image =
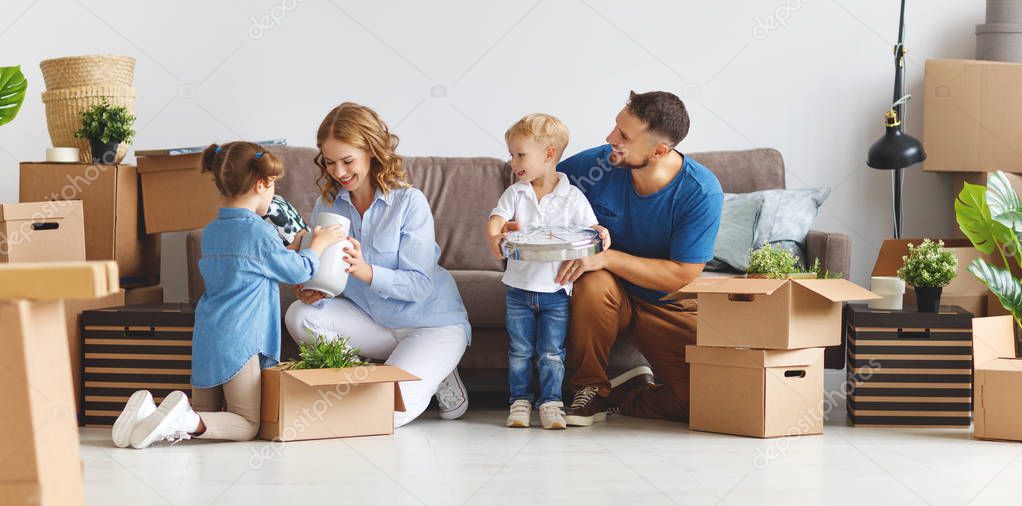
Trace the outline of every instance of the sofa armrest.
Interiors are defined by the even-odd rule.
[[[196,305],[204,290],[204,283],[198,265],[199,260],[201,257],[201,249],[203,229],[189,231],[186,240],[187,269],[188,283],[188,289],[189,299]]]
[[[848,279],[851,266],[851,242],[847,234],[825,232],[812,230],[807,234],[805,243],[807,262],[811,266],[817,258],[821,261],[821,268],[832,273],[840,273],[843,278]]]

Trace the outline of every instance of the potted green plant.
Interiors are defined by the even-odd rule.
[[[113,106],[105,99],[103,103],[93,106],[81,114],[82,126],[76,133],[75,137],[89,139],[94,163],[113,164],[116,158],[117,149],[120,143],[131,141],[135,134],[133,126],[135,118],[124,106]]]
[[[12,121],[18,113],[23,102],[27,88],[27,81],[20,69],[20,66],[12,66],[8,67],[0,67],[0,126]]]
[[[349,338],[333,339],[329,340],[321,335],[316,337],[314,342],[299,344],[299,359],[283,365],[285,369],[309,369],[344,368],[365,365],[359,356],[360,350],[349,345]]]
[[[922,243],[918,245],[908,244],[908,255],[902,256],[903,264],[898,271],[898,276],[907,283],[913,286],[916,294],[918,312],[937,312],[939,308],[942,288],[950,283],[954,278],[957,272],[958,261],[954,253],[945,249],[943,241],[934,242],[925,238]]]
[[[974,259],[968,268],[998,299],[1002,306],[1011,313],[1017,325],[1022,326],[1022,282],[1012,274],[1009,257],[1014,259],[1014,267],[1022,271],[1022,242],[1019,237],[1022,232],[1022,201],[1002,171],[998,171],[989,178],[987,186],[965,183],[954,204],[956,219],[963,233],[980,252],[1000,258],[1002,263],[1000,267],[982,258]]]

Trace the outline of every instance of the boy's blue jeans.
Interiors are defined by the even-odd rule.
[[[570,312],[570,298],[564,290],[551,293],[541,293],[507,287],[506,327],[510,336],[509,369],[510,403],[520,399],[533,401],[535,396],[531,387],[534,358],[539,372],[539,396],[537,406],[552,401],[561,401],[564,372],[565,344]]]

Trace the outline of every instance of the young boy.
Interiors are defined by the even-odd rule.
[[[529,427],[534,396],[530,385],[533,374],[533,359],[537,364],[540,382],[538,400],[541,424],[544,429],[566,429],[561,395],[564,372],[565,340],[568,328],[570,284],[562,285],[555,281],[560,262],[527,262],[508,259],[503,281],[507,288],[506,326],[510,337],[509,365],[510,413],[506,423],[508,427]],[[501,231],[508,221],[516,221],[522,230],[545,226],[597,228],[606,249],[610,241],[607,231],[597,225],[597,219],[588,201],[579,189],[571,185],[564,174],[556,172],[556,166],[568,142],[568,130],[560,120],[547,114],[529,114],[507,129],[505,136],[511,158],[511,166],[518,180],[502,194],[488,221],[488,240],[492,253],[502,259],[500,242],[507,235]]]

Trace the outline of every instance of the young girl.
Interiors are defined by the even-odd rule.
[[[274,228],[263,220],[274,194],[275,181],[285,175],[282,163],[259,145],[247,142],[232,142],[222,146],[211,145],[203,152],[202,171],[211,173],[224,202],[216,218],[204,229],[199,267],[206,288],[196,308],[192,348],[192,372],[193,400],[199,412],[194,411],[182,391],[170,392],[157,409],[150,392],[142,390],[133,393],[113,427],[112,437],[117,447],[145,448],[157,441],[199,438],[245,441],[255,438],[260,425],[261,369],[275,365],[279,361],[280,335],[279,283],[297,284],[309,281],[318,267],[319,257],[325,248],[342,240],[343,236],[339,230],[315,228],[309,250],[296,251],[285,248]],[[300,239],[293,242],[296,250]]]

